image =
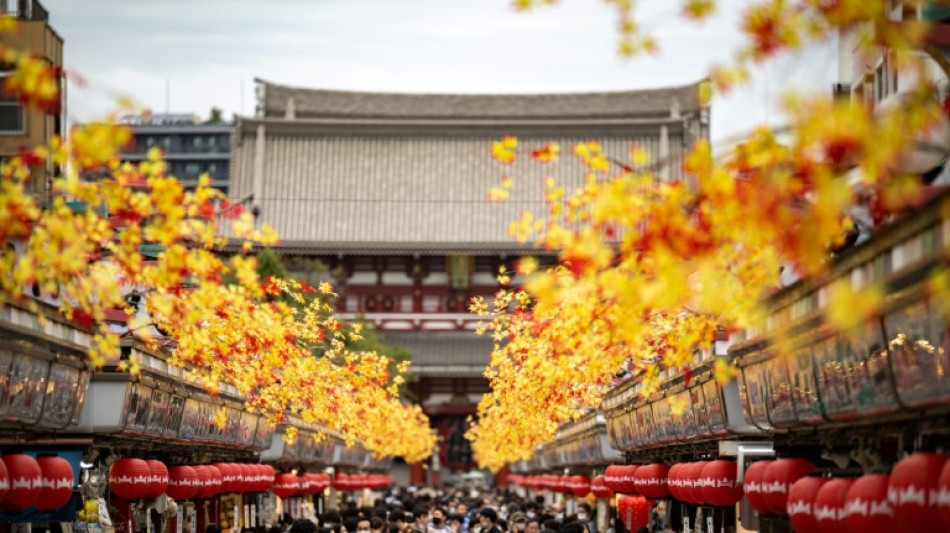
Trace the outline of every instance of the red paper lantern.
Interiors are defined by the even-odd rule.
[[[0,502],[2,502],[6,496],[10,489],[10,483],[9,474],[4,463],[0,459]]]
[[[787,504],[788,492],[792,484],[799,479],[815,471],[815,466],[808,460],[796,458],[786,458],[776,460],[767,467],[762,479],[762,485],[765,492],[770,513],[784,516],[787,511]]]
[[[938,482],[937,507],[947,529],[950,529],[950,461],[947,461],[942,470]],[[0,480],[2,480],[2,474],[0,474]],[[0,495],[0,500],[2,500],[2,495]]]
[[[879,474],[863,476],[855,480],[847,491],[844,509],[844,518],[843,522],[852,533],[889,533],[899,530],[893,512],[887,499],[888,475]]]
[[[677,463],[671,467],[668,473],[668,487],[671,495],[678,500],[683,501],[681,473],[687,463]]]
[[[210,480],[211,490],[208,497],[213,497],[222,492],[223,477],[220,471],[214,465],[207,465],[207,469],[211,477]]]
[[[236,473],[239,469],[236,465],[231,463],[216,462],[211,464],[220,471],[222,477],[221,480],[221,493],[227,493],[236,492],[237,484]]]
[[[253,484],[254,470],[252,465],[244,463],[238,465],[242,473],[238,475],[238,480],[241,484],[240,492],[244,493],[249,492],[253,492]]]
[[[197,486],[198,488],[194,496],[195,499],[203,499],[209,497],[212,489],[211,474],[204,465],[195,465],[193,468],[197,475]]]
[[[644,465],[637,468],[635,475],[637,481],[636,485],[644,496],[648,498],[664,498],[669,494],[668,477],[669,471],[669,467],[662,463],[653,463],[655,464]]]
[[[333,479],[331,485],[335,490],[340,491],[345,491],[349,490],[350,484],[350,479],[349,475],[345,473],[340,472],[335,474]]]
[[[648,510],[649,506],[645,497],[641,495],[625,495],[620,496],[618,500],[618,511],[620,518],[624,523],[629,531],[635,531],[648,525]]]
[[[154,499],[162,495],[167,489],[169,481],[169,472],[166,466],[162,462],[152,459],[145,461],[148,466],[150,471],[148,481],[145,492],[142,497],[144,499]]]
[[[818,490],[813,507],[816,521],[821,533],[840,533],[840,527],[844,525],[845,506],[848,490],[854,482],[849,478],[832,478],[823,484]]]
[[[897,463],[891,472],[888,488],[888,499],[900,531],[918,533],[937,533],[946,531],[937,506],[938,485],[942,470],[947,462],[947,456],[933,453],[916,453]]]
[[[619,465],[619,482],[620,492],[627,493],[634,493],[638,492],[636,473],[640,467],[637,465]]]
[[[135,458],[123,458],[116,461],[110,466],[108,480],[111,491],[118,497],[124,500],[136,500],[141,498],[145,495],[151,470],[147,463],[143,460]]]
[[[621,492],[621,477],[620,479],[622,465],[610,465],[605,469],[604,479],[606,487],[611,490],[617,492]]]
[[[595,476],[591,481],[590,489],[596,498],[611,498],[613,495],[613,491],[607,487],[605,480],[605,476]]]
[[[770,460],[763,460],[751,464],[745,471],[743,481],[743,490],[746,498],[752,507],[761,513],[765,514],[769,514],[769,504],[765,497],[766,493],[763,489],[763,477],[766,470],[774,461]]]
[[[704,501],[714,506],[720,506],[724,507],[733,506],[742,498],[742,486],[737,480],[737,465],[735,461],[729,460],[716,460],[709,463],[701,470],[702,490]]]
[[[306,494],[309,494],[312,488],[312,479],[308,473],[304,473],[302,474],[298,474],[297,479],[297,489],[294,495],[298,496]]]
[[[36,459],[41,471],[41,491],[34,505],[39,511],[54,511],[64,506],[72,497],[74,485],[74,472],[69,462],[59,456],[47,456],[41,455]]]
[[[570,490],[575,496],[583,497],[590,493],[591,489],[591,482],[589,477],[584,475],[576,475],[569,478]]]
[[[263,476],[261,487],[261,492],[266,491],[270,489],[274,482],[275,478],[275,471],[273,467],[269,465],[261,465],[262,476]]]
[[[255,481],[254,486],[254,492],[262,492],[266,490],[267,482],[264,465],[258,464],[252,465],[254,472],[254,477]]]
[[[272,489],[275,495],[281,498],[286,498],[295,494],[298,489],[298,478],[291,473],[278,473],[275,478],[275,482]]]
[[[705,466],[709,464],[709,461],[699,461],[691,464],[687,472],[687,485],[686,492],[688,497],[688,501],[695,504],[702,504],[706,503],[703,490],[704,484],[702,473]]]
[[[796,481],[789,490],[786,513],[792,526],[797,533],[821,533],[814,512],[815,500],[819,490],[828,479],[819,477],[803,477]]]
[[[175,500],[185,500],[194,497],[198,491],[198,474],[192,467],[185,465],[174,466],[169,469],[169,479],[166,494],[171,498]]]
[[[0,507],[5,511],[18,511],[23,510],[33,505],[39,497],[42,487],[42,472],[38,463],[33,457],[23,454],[0,455],[0,461],[4,462],[10,481],[10,488]]]

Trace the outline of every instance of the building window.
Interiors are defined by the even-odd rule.
[[[190,163],[186,163],[184,169],[184,174],[188,177],[196,177],[200,174],[201,170],[201,164],[192,162]]]
[[[18,135],[26,133],[25,124],[25,111],[23,106],[15,95],[0,94],[0,134],[9,135]],[[0,83],[12,73],[9,72],[0,72]]]

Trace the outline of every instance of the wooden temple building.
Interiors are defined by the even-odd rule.
[[[412,391],[443,438],[427,481],[421,465],[412,466],[409,482],[438,482],[442,469],[467,470],[474,466],[465,433],[467,418],[488,386],[482,374],[491,352],[491,340],[474,335],[477,319],[467,312],[469,298],[476,295],[490,297],[499,288],[495,276],[502,265],[512,269],[519,258],[530,254],[555,260],[551,253],[520,245],[506,230],[524,211],[545,214],[543,176],[554,177],[568,192],[583,183],[587,169],[570,154],[574,143],[596,140],[607,154],[625,161],[634,145],[650,154],[660,179],[677,179],[686,153],[696,141],[709,138],[709,110],[698,102],[696,85],[647,90],[578,94],[484,95],[366,93],[297,88],[258,80],[255,117],[237,117],[232,149],[230,196],[256,212],[260,223],[275,225],[283,242],[275,248],[292,274],[313,281],[330,278],[339,294],[338,311],[345,319],[360,316],[374,325],[388,343],[404,345],[414,351]],[[564,153],[559,163],[539,163],[526,156],[506,166],[490,158],[491,143],[505,135],[516,135],[524,148],[558,142]],[[508,201],[491,201],[486,193],[506,175],[516,180]]]

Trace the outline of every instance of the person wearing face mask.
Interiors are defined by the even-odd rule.
[[[445,521],[445,514],[443,510],[439,508],[437,508],[432,511],[431,516],[432,517],[431,522],[428,526],[427,533],[452,533]]]
[[[371,533],[372,529],[371,528],[371,520],[368,518],[360,518],[355,525],[355,529],[356,533]]]
[[[510,523],[511,524],[510,533],[525,533],[526,528],[528,523],[528,519],[524,512],[517,511],[511,514],[511,518]]]
[[[577,507],[577,521],[586,526],[589,533],[598,533],[596,526],[596,522],[594,514],[592,511],[592,507],[586,502],[580,502]]]
[[[486,507],[479,512],[480,518],[480,533],[503,533],[497,524],[498,520],[498,515],[496,511],[490,507]]]

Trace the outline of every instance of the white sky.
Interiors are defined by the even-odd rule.
[[[561,0],[559,5],[527,13],[514,12],[508,0],[132,0],[42,0],[51,14],[51,25],[65,40],[66,65],[89,80],[85,88],[70,86],[67,105],[71,121],[88,121],[110,110],[118,93],[128,95],[155,111],[165,111],[167,82],[170,111],[206,114],[213,105],[225,109],[225,116],[254,113],[253,79],[257,77],[284,84],[318,88],[396,92],[504,93],[622,90],[688,83],[701,79],[712,63],[728,61],[741,39],[736,23],[743,0],[721,0],[718,16],[700,27],[678,17],[679,0],[641,0],[639,20],[657,36],[662,50],[658,56],[623,60],[616,53],[616,21],[610,7],[601,0]],[[775,106],[783,88],[790,86],[829,93],[838,67],[833,45],[774,60],[751,88],[713,101],[713,140],[721,140],[765,121],[780,123]]]

